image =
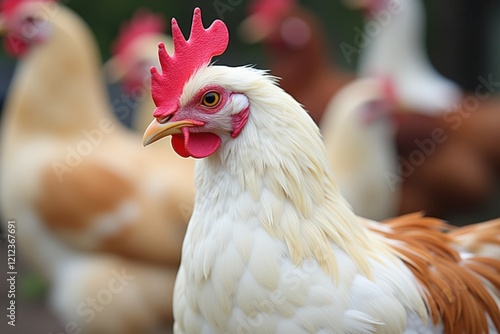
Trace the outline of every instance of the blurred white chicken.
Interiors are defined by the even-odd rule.
[[[146,333],[148,329],[171,324],[171,294],[176,270],[179,263],[181,246],[194,198],[193,161],[179,158],[172,150],[161,149],[143,150],[139,137],[128,132],[112,114],[102,77],[97,48],[87,26],[69,9],[52,1],[20,0],[4,0],[1,7],[2,21],[8,50],[21,58],[6,101],[1,132],[1,211],[6,217],[18,219],[18,251],[51,283],[51,305],[66,323],[74,321],[83,333]],[[89,307],[87,298],[97,298],[98,308]],[[119,284],[112,283],[116,275],[122,278],[122,290],[118,291]],[[95,318],[90,319],[87,307],[94,311]],[[166,164],[173,168],[165,173]]]
[[[376,34],[370,32],[366,46],[361,53],[358,72],[361,77],[372,76],[384,77],[392,80],[401,103],[407,106],[432,115],[438,113],[449,112],[461,101],[462,95],[461,88],[455,83],[439,74],[432,65],[427,55],[425,45],[425,36],[426,18],[424,5],[421,0],[345,0],[350,4],[357,7],[362,7],[368,15],[366,24],[376,25],[379,29]]]
[[[182,259],[174,292],[174,332],[179,333],[480,333],[500,331],[500,314],[498,303],[500,260],[496,258],[479,258],[471,250],[475,248],[469,243],[462,254],[453,249],[456,239],[445,231],[453,229],[438,220],[414,215],[396,218],[385,225],[356,217],[340,194],[334,180],[318,128],[302,107],[264,72],[248,67],[211,66],[211,58],[224,52],[228,43],[228,31],[223,22],[215,21],[207,30],[203,27],[200,10],[196,8],[189,41],[185,40],[175,20],[172,25],[175,53],[170,57],[161,44],[159,54],[162,72],[152,71],[152,93],[156,106],[155,119],[145,132],[144,141],[146,145],[172,134],[173,149],[181,155],[202,158],[196,165],[196,204],[183,245]],[[481,228],[498,235],[500,224],[498,220]],[[492,239],[492,246],[500,247],[500,240]]]
[[[151,112],[154,107],[150,91],[150,76],[149,69],[153,66],[158,66],[158,59],[156,49],[159,41],[164,42],[168,51],[173,52],[173,46],[171,37],[163,33],[165,29],[165,23],[163,17],[157,14],[150,13],[144,10],[139,10],[134,15],[130,22],[123,25],[117,38],[113,46],[113,57],[105,65],[105,70],[112,82],[120,81],[123,85],[125,93],[131,96],[137,96],[136,100],[138,105],[134,113],[132,128],[142,134],[152,119]]]
[[[427,212],[443,217],[455,213],[475,209],[492,198],[496,176],[495,169],[499,170],[500,152],[498,144],[499,132],[491,130],[497,129],[500,123],[499,103],[488,94],[486,98],[477,99],[477,92],[463,92],[457,84],[439,74],[432,65],[426,54],[425,41],[426,15],[423,1],[419,0],[346,0],[347,3],[364,10],[367,15],[365,43],[360,60],[359,71],[361,76],[382,76],[393,82],[395,100],[407,110],[407,115],[401,115],[396,140],[401,161],[412,159],[411,155],[422,151],[419,142],[432,140],[434,131],[444,130],[445,142],[437,143],[430,154],[426,153],[425,162],[415,167],[411,175],[402,178],[403,184],[400,212],[405,213],[423,209]],[[468,105],[470,97],[478,103],[472,111]],[[486,88],[479,85],[479,90]]]
[[[398,164],[395,140],[396,126],[392,120],[391,113],[393,109],[390,92],[385,81],[374,78],[357,80],[341,89],[328,105],[320,127],[323,134],[323,139],[337,182],[342,194],[351,205],[356,214],[370,219],[381,220],[397,215],[399,206],[400,194],[400,183],[393,180],[398,174]]]

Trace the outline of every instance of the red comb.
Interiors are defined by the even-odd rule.
[[[135,13],[130,22],[123,24],[120,30],[120,33],[112,48],[112,54],[121,56],[128,47],[130,45],[139,38],[144,36],[163,33],[165,29],[165,21],[163,16],[149,12],[145,10],[140,10]]]
[[[215,20],[209,28],[205,29],[203,26],[200,8],[194,10],[191,32],[188,40],[186,41],[175,19],[172,19],[172,33],[174,45],[174,52],[172,56],[168,54],[163,43],[159,43],[159,58],[162,71],[161,75],[154,66],[151,70],[152,77],[151,80],[152,92],[152,96],[157,108],[154,113],[154,117],[167,116],[176,111],[178,99],[182,92],[184,85],[195,71],[202,66],[209,63],[213,56],[221,55],[226,49],[229,41],[229,34],[226,26],[221,20]]]
[[[0,6],[0,12],[4,13],[3,14],[3,15],[8,16],[15,12],[18,7],[22,4],[24,3],[37,1],[44,2],[54,2],[58,0],[2,0]]]

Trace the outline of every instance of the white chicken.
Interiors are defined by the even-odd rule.
[[[438,220],[414,215],[398,218],[386,225],[364,220],[355,216],[341,195],[335,183],[318,128],[300,105],[280,88],[265,72],[248,67],[210,66],[211,57],[224,53],[228,43],[228,31],[223,22],[217,20],[207,29],[203,28],[200,9],[195,9],[190,37],[186,42],[176,22],[171,23],[175,54],[169,56],[161,44],[159,52],[162,73],[152,69],[152,94],[157,107],[154,113],[155,119],[145,132],[144,141],[146,145],[172,134],[173,149],[182,156],[202,158],[196,165],[196,203],[183,244],[182,258],[174,292],[174,332],[179,333],[480,333],[500,331],[500,316],[498,296],[500,263],[498,259],[477,257],[472,253],[460,254],[452,248],[453,236],[443,233],[450,228]],[[500,232],[500,220],[484,226],[491,234]]]
[[[180,259],[181,244],[194,199],[193,161],[179,158],[172,150],[143,150],[139,137],[126,130],[112,113],[103,82],[97,48],[88,28],[80,18],[67,8],[52,1],[20,0],[6,0],[2,2],[2,22],[7,45],[11,52],[22,57],[10,88],[2,122],[1,137],[1,214],[17,220],[18,249],[22,257],[51,284],[51,305],[64,322],[74,324],[85,333],[145,333],[149,328],[168,326],[172,319],[171,300],[174,278]],[[119,292],[115,284],[108,288],[115,276],[115,269],[121,276],[130,278]],[[101,303],[95,309],[86,304],[88,299],[97,297]],[[166,163],[173,168],[168,174],[163,173]],[[87,313],[87,307],[94,311],[94,317]]]
[[[345,0],[355,6],[363,6],[368,14],[368,23],[380,29],[375,32],[370,32],[366,45],[361,54],[359,64],[358,73],[361,77],[370,76],[386,77],[392,80],[395,87],[401,103],[407,106],[432,115],[438,113],[449,112],[459,104],[462,98],[461,88],[456,84],[443,76],[435,70],[427,56],[424,45],[425,27],[426,22],[425,9],[421,0]],[[383,22],[376,21],[382,16]]]
[[[479,85],[476,92],[463,92],[458,85],[437,72],[427,57],[425,45],[426,14],[423,0],[344,0],[349,4],[362,9],[368,14],[359,66],[359,75],[364,76],[382,76],[392,81],[394,87],[395,99],[407,113],[400,117],[399,128],[396,138],[401,161],[409,161],[411,155],[421,151],[418,143],[424,140],[431,140],[433,131],[444,129],[447,141],[436,146],[436,151],[425,158],[425,163],[415,167],[414,172],[401,178],[402,184],[400,212],[404,213],[422,210],[443,217],[472,210],[490,200],[493,192],[500,154],[498,143],[498,131],[491,131],[498,128],[500,121],[497,101],[489,95],[478,100],[477,93],[485,87]],[[478,102],[472,110],[468,105],[471,99]],[[480,83],[486,82],[480,79]],[[401,169],[407,168],[401,165]]]
[[[327,153],[339,187],[342,194],[352,207],[356,214],[370,219],[381,220],[397,215],[399,206],[400,194],[400,184],[397,178],[398,172],[398,156],[395,143],[396,126],[391,115],[393,107],[387,82],[374,78],[357,80],[341,89],[332,99],[327,108],[320,126]]]

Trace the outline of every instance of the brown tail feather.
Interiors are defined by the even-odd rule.
[[[460,333],[488,333],[487,315],[491,319],[498,332],[500,332],[500,312],[495,295],[500,291],[500,259],[487,256],[479,256],[484,249],[481,243],[487,243],[492,247],[497,247],[500,251],[500,219],[486,223],[460,228],[455,228],[437,219],[425,217],[418,213],[403,216],[386,221],[383,225],[367,223],[367,227],[373,231],[384,236],[407,266],[413,273],[421,285],[429,313],[436,324],[441,319],[447,334]],[[463,260],[457,248],[457,244],[459,249],[464,249],[473,255]]]
[[[488,222],[458,228],[450,232],[450,235],[458,246],[463,248],[467,251],[477,256],[485,256],[500,259],[500,219],[496,219]]]

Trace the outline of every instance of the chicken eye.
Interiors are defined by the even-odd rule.
[[[210,91],[205,94],[202,99],[202,104],[207,107],[212,108],[218,105],[218,104],[220,100],[220,95],[219,93],[214,91]]]

